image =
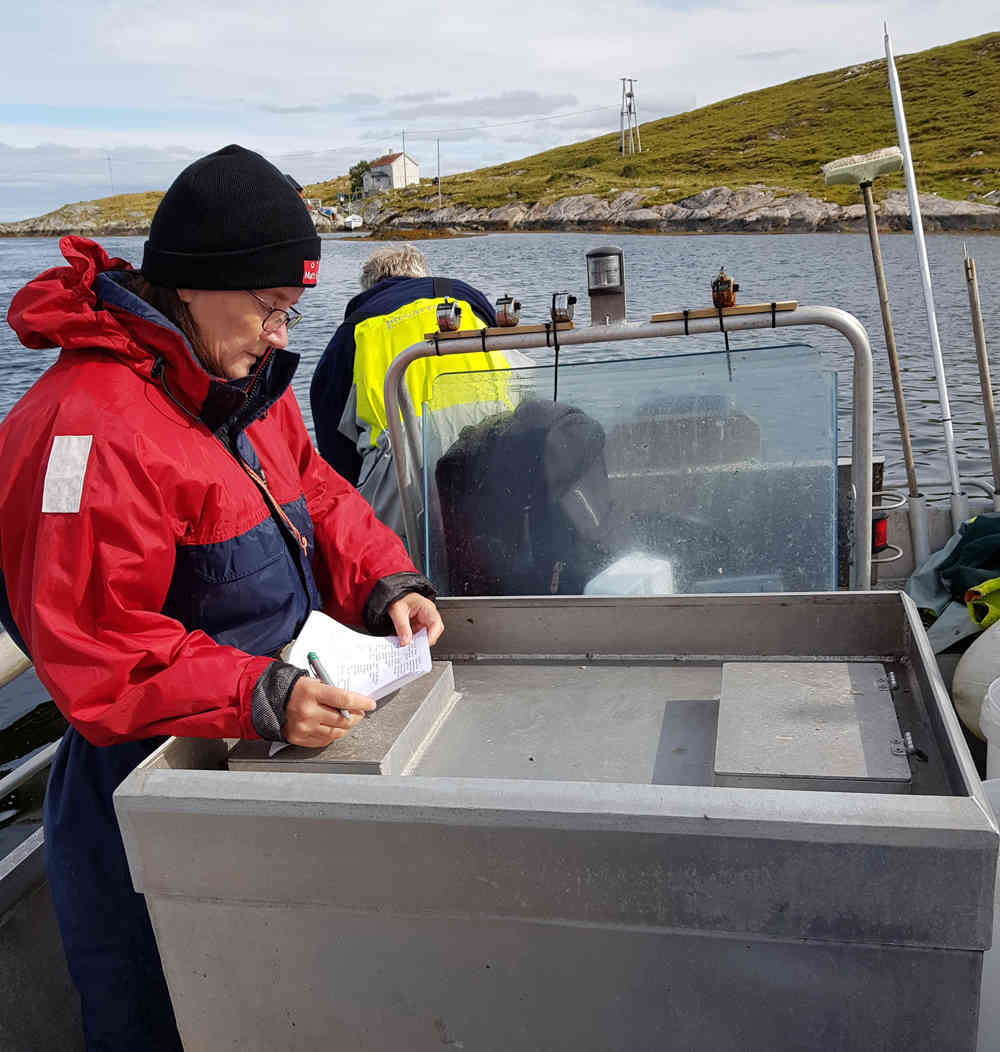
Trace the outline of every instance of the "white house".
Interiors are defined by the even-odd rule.
[[[366,192],[376,192],[403,187],[419,183],[419,164],[405,153],[392,153],[376,159],[370,162],[370,167],[363,177],[363,187]]]

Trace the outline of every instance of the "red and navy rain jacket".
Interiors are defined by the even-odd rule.
[[[314,451],[289,384],[299,355],[276,349],[247,381],[219,381],[203,370],[179,330],[119,281],[129,264],[110,257],[93,241],[69,236],[60,242],[68,266],[47,270],[15,295],[7,318],[26,348],[62,347],[61,354],[0,425],[0,619],[34,661],[38,675],[73,727],[95,746],[165,735],[255,738],[250,699],[258,678],[315,606],[346,623],[361,623],[364,603],[380,578],[415,571],[399,539],[376,520],[365,500]],[[294,531],[272,509],[238,457],[260,474]]]

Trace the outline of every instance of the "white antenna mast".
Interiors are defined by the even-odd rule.
[[[945,441],[945,451],[951,490],[951,511],[953,528],[957,531],[967,514],[966,500],[961,491],[957,464],[953,426],[937,323],[920,207],[900,87],[887,26],[884,22],[884,40],[890,88],[910,207],[912,228],[920,267],[930,340]]]

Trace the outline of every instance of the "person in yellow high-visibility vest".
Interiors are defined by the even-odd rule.
[[[379,249],[364,263],[361,273],[362,292],[348,303],[344,318],[321,357],[311,382],[310,401],[319,452],[336,470],[359,489],[381,521],[403,535],[403,521],[391,452],[383,392],[386,373],[396,355],[438,330],[437,305],[449,298],[461,309],[461,329],[479,329],[497,324],[494,309],[482,292],[462,280],[431,276],[425,255],[410,244]],[[481,352],[420,359],[406,370],[406,388],[415,413],[425,426],[433,422],[436,443],[446,450],[463,426],[515,407],[508,369],[531,361],[517,352]]]

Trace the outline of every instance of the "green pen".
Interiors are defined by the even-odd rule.
[[[307,655],[307,660],[313,675],[323,683],[327,685],[335,686],[331,678],[325,669],[318,656],[315,651],[310,651]],[[351,711],[347,709],[339,709],[340,713],[343,718],[348,719],[352,717]]]

